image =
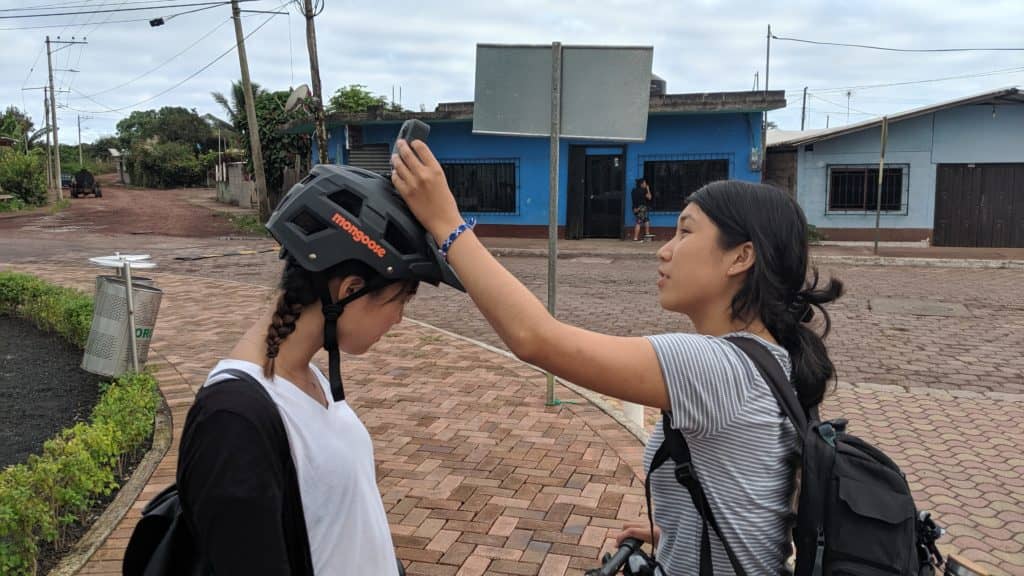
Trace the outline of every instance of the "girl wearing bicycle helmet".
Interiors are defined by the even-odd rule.
[[[658,250],[657,285],[661,307],[690,317],[696,332],[632,338],[602,334],[572,326],[553,318],[535,296],[497,262],[464,223],[441,168],[425,143],[399,143],[392,181],[424,226],[448,247],[447,256],[480,311],[517,357],[596,392],[666,411],[669,430],[679,430],[688,443],[694,469],[736,562],[732,561],[716,532],[709,535],[709,556],[701,563],[702,522],[688,492],[677,482],[670,465],[651,473],[654,521],[661,533],[656,555],[668,574],[775,574],[779,574],[791,549],[789,529],[797,436],[753,362],[727,336],[748,338],[767,349],[792,383],[805,410],[820,404],[834,371],[821,336],[811,328],[812,306],[823,313],[826,335],[830,321],[821,306],[841,296],[842,284],[834,279],[819,289],[816,272],[808,279],[807,225],[801,209],[789,195],[768,186],[733,181],[713,182],[692,194],[679,217],[675,236]],[[665,438],[661,426],[654,428],[645,453],[645,470]],[[632,527],[620,535],[652,540],[649,528]]]
[[[230,352],[211,372],[188,415],[181,441],[177,482],[188,527],[209,570],[217,574],[351,574],[397,575],[398,569],[386,516],[376,483],[372,442],[365,427],[345,400],[338,353],[363,354],[399,321],[420,280],[461,287],[451,270],[439,260],[425,233],[383,177],[354,168],[320,165],[288,193],[266,226],[280,243],[285,262],[276,303],[257,320]],[[330,378],[325,377],[311,360],[324,347],[330,355]]]

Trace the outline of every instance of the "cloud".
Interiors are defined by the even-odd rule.
[[[1024,21],[1024,3],[1017,0],[976,2],[966,6],[951,0],[853,3],[830,1],[759,2],[755,0],[675,2],[609,0],[545,2],[416,2],[412,0],[347,1],[326,0],[326,9],[316,21],[321,75],[327,96],[343,85],[359,83],[388,98],[400,85],[403,104],[410,109],[473,98],[476,43],[538,43],[648,45],[655,47],[654,71],[667,80],[670,93],[752,89],[756,72],[763,88],[767,24],[777,36],[901,47],[1020,46],[1019,22]],[[45,30],[0,30],[5,52],[0,65],[0,105],[25,105],[36,123],[42,125],[41,93],[20,90],[46,81],[46,54],[37,60],[45,34],[68,36],[88,34],[88,45],[69,48],[55,55],[55,68],[79,68],[79,74],[56,72],[56,83],[75,91],[60,96],[63,141],[82,110],[94,118],[83,120],[83,140],[114,132],[117,119],[133,110],[173,105],[197,109],[201,113],[223,114],[208,93],[226,92],[241,73],[234,51],[183,85],[151,101],[117,113],[103,112],[146,100],[188,77],[235,43],[227,6],[170,19],[162,28],[136,22],[95,26],[106,17],[94,16],[89,25]],[[802,87],[817,90],[943,77],[1024,66],[1024,52],[981,52],[938,54],[906,54],[773,41],[771,51],[770,88],[787,90],[789,108],[771,113],[769,118],[786,128],[799,128]],[[265,87],[278,90],[309,81],[304,20],[291,5],[288,16],[275,16],[246,42],[252,78]],[[851,122],[865,119],[868,113],[889,113],[992,88],[1024,83],[1024,70],[1011,74],[898,87],[853,90],[849,98]],[[846,93],[832,90],[809,99],[809,126],[846,123]],[[68,19],[0,19],[0,28],[72,22]],[[249,33],[269,17],[255,13],[242,18],[244,30]],[[246,9],[274,10],[280,1],[263,0],[242,5]],[[154,68],[158,69],[124,87],[93,96],[96,103],[83,97],[127,82]],[[23,8],[21,0],[0,0],[0,9]],[[124,17],[149,18],[167,11],[131,12]],[[169,63],[163,63],[195,41],[196,45]]]

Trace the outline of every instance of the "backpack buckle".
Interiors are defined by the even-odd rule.
[[[817,429],[818,433],[827,444],[833,448],[835,448],[835,444],[837,433],[836,429],[833,426],[832,422],[824,422]]]
[[[692,465],[689,461],[684,463],[677,463],[674,470],[676,479],[678,483],[685,485],[691,482],[696,478],[694,477]]]

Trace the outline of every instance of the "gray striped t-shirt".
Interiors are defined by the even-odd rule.
[[[741,350],[723,338],[692,334],[670,334],[648,337],[655,350],[668,388],[672,411],[672,426],[682,432],[689,446],[694,467],[719,526],[747,575],[778,574],[786,559],[785,545],[789,540],[788,527],[792,512],[791,503],[795,477],[791,462],[798,449],[796,431],[783,414],[770,389],[753,363]],[[654,520],[662,531],[657,558],[671,576],[698,574],[701,530],[700,518],[686,489],[675,480],[671,459],[654,472],[651,480]],[[720,541],[709,526],[714,575],[735,574]],[[660,423],[653,430],[644,455],[645,471],[665,438]],[[788,376],[791,364],[786,350],[748,333],[736,333],[767,345]]]

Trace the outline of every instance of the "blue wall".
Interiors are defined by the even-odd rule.
[[[751,149],[760,147],[760,112],[698,115],[654,115],[649,118],[646,142],[625,144],[626,160],[626,191],[624,202],[628,205],[633,181],[641,174],[644,160],[726,159],[730,161],[730,178],[752,181],[760,181],[760,173],[750,170]],[[548,219],[549,142],[547,138],[524,138],[497,136],[472,135],[472,121],[432,122],[429,143],[434,154],[440,161],[471,160],[514,160],[517,164],[517,212],[508,214],[472,214],[482,224],[547,225]],[[569,145],[588,145],[588,154],[616,153],[620,144],[562,139],[560,147],[559,195],[558,224],[565,225],[569,154]],[[401,125],[396,123],[363,125],[363,144],[392,144]],[[330,132],[329,148],[332,162],[344,141],[344,128],[332,128]],[[651,226],[674,227],[678,211],[667,213],[652,213]],[[634,222],[631,211],[626,208],[624,226],[631,226]],[[348,162],[347,154],[342,153],[342,162]]]
[[[883,228],[903,228],[932,229],[934,224],[936,165],[940,163],[997,163],[1024,162],[1024,105],[998,105],[994,118],[992,105],[972,105],[948,109],[924,116],[890,124],[885,162],[887,166],[904,165],[909,182],[904,200],[906,209],[898,213],[882,213],[880,224]],[[873,211],[836,213],[828,211],[828,166],[843,164],[878,166],[880,147],[880,126],[869,130],[814,143],[812,152],[802,148],[798,152],[797,197],[810,223],[823,228],[874,228],[876,215]]]

